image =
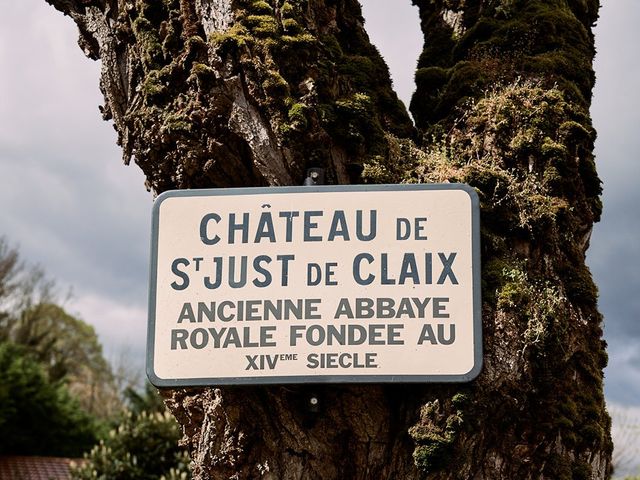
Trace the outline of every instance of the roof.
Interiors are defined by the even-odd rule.
[[[82,461],[67,458],[51,457],[23,456],[0,456],[0,479],[5,480],[68,480],[71,478],[69,465],[72,461]]]

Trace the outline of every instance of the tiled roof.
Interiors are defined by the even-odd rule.
[[[67,480],[71,479],[69,465],[74,459],[52,457],[20,456],[0,456],[0,480]]]

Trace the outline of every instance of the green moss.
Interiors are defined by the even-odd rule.
[[[583,440],[585,442],[590,445],[598,445],[602,444],[604,437],[604,431],[601,425],[597,423],[590,423],[580,428],[579,433]]]
[[[449,443],[444,439],[440,441],[435,441],[424,445],[420,445],[416,447],[413,453],[414,462],[417,467],[426,473],[437,471],[445,467],[450,457],[450,453]]]
[[[195,62],[190,71],[189,80],[195,80],[201,88],[206,86],[212,83],[215,79],[215,70],[203,63]]]
[[[142,84],[142,91],[149,103],[155,103],[161,100],[167,93],[167,87],[162,83],[160,70],[151,70],[146,76]]]
[[[283,17],[290,17],[295,14],[295,9],[293,5],[289,2],[285,1],[280,8],[280,12]]]
[[[302,32],[302,28],[298,22],[296,20],[288,18],[283,20],[282,23],[283,28],[286,33],[290,35],[295,34]]]
[[[306,33],[295,35],[282,35],[279,40],[286,46],[310,46],[316,43],[316,39],[313,35]]]
[[[163,50],[155,27],[145,17],[138,17],[132,24],[132,29],[136,37],[138,43],[142,49],[142,58],[146,67],[150,69],[159,66],[163,58]]]
[[[337,100],[333,106],[334,114],[330,117],[330,122],[327,126],[335,137],[340,140],[351,154],[355,156],[361,156],[362,152],[368,150],[375,153],[377,149],[382,148],[384,133],[375,115],[371,96],[359,92],[350,97]]]
[[[289,94],[289,86],[287,82],[278,71],[272,70],[267,70],[267,78],[263,81],[262,85],[265,90],[265,92],[269,97],[280,98],[286,98]]]
[[[434,16],[423,17],[423,29],[426,33],[425,46],[418,64],[418,69],[438,67],[449,68],[451,80],[436,93],[433,99],[428,98],[433,91],[431,82],[440,78],[427,78],[423,86],[419,83],[411,108],[418,125],[428,127],[453,112],[451,108],[467,97],[480,98],[493,84],[513,81],[518,77],[542,79],[549,88],[555,84],[571,100],[586,106],[594,80],[591,64],[593,53],[592,39],[584,25],[576,17],[577,2],[548,2],[537,0],[523,2],[511,0],[507,2],[495,2],[493,6],[477,13],[471,5],[451,7],[464,10],[467,30],[458,40],[452,33],[451,29]],[[432,14],[432,8],[422,8]]]
[[[191,74],[200,77],[208,77],[215,76],[215,72],[212,68],[205,64],[201,63],[194,63],[191,69]]]
[[[574,120],[567,120],[560,125],[558,129],[558,133],[561,140],[564,142],[575,144],[579,144],[585,141],[593,140],[594,133],[592,129],[585,128],[585,125]]]
[[[590,464],[584,461],[580,460],[573,461],[572,470],[572,480],[591,480],[593,477],[593,472]]]
[[[369,86],[371,81],[371,77],[376,71],[376,64],[370,57],[358,55],[350,55],[344,57],[340,63],[338,69],[340,74],[349,76],[353,81],[362,86]]]
[[[561,266],[565,279],[566,286],[569,298],[574,302],[581,304],[592,304],[596,302],[598,297],[598,290],[593,280],[589,269],[586,265],[582,264],[567,263]]]
[[[195,35],[188,38],[185,45],[188,52],[206,51],[207,47],[205,40],[201,36]]]
[[[179,19],[179,11],[175,12],[171,11],[172,15],[166,23],[166,32],[165,36],[162,40],[162,51],[165,58],[169,58],[177,54],[180,50],[182,46],[181,38],[182,24]]]
[[[511,310],[520,308],[524,305],[530,303],[533,292],[526,273],[518,268],[513,268],[509,269],[505,268],[502,272],[502,277],[507,280],[502,286],[497,295],[497,308],[502,309]]]
[[[560,193],[559,189],[562,185],[564,181],[564,177],[560,173],[560,171],[552,164],[544,170],[542,181],[543,185],[548,188],[550,193]]]
[[[463,393],[456,393],[452,398],[451,400],[452,404],[455,408],[460,409],[462,408],[470,401],[469,396]]]
[[[308,124],[307,116],[308,106],[303,103],[294,103],[290,108],[288,112],[288,118],[290,123],[290,127],[296,130],[302,130],[306,128]]]
[[[251,11],[255,13],[262,14],[273,14],[273,8],[267,1],[261,0],[256,0],[251,3]]]
[[[550,453],[547,459],[544,469],[545,478],[551,478],[555,480],[573,480],[572,468],[572,460],[556,453]]]
[[[239,23],[235,23],[226,33],[215,33],[210,36],[210,42],[224,54],[236,49],[244,47],[253,42],[253,39],[250,34],[248,29],[243,25]]]
[[[417,87],[426,94],[436,91],[442,87],[447,83],[449,76],[449,71],[444,68],[435,66],[434,67],[419,68],[416,72],[415,77]]]
[[[187,133],[191,131],[191,123],[188,118],[184,114],[180,113],[171,113],[173,114],[166,115],[162,126],[165,131],[170,134]]]
[[[166,6],[163,2],[151,1],[137,1],[136,5],[138,16],[138,18],[144,18],[153,23],[157,28],[165,15],[166,10]]]
[[[441,469],[446,466],[454,451],[454,445],[464,421],[461,412],[446,416],[438,400],[423,405],[421,409],[420,422],[409,429],[409,434],[416,444],[413,455],[415,465],[426,473],[431,473]],[[466,403],[465,395],[459,394],[456,399],[458,404]]]
[[[560,403],[559,408],[562,413],[569,418],[573,419],[574,421],[579,418],[579,413],[578,408],[574,400],[568,397],[564,402]]]
[[[574,422],[568,418],[566,417],[561,416],[556,419],[556,426],[559,428],[569,430],[573,428],[574,426]]]
[[[340,44],[334,35],[325,35],[320,38],[322,44],[324,48],[328,54],[329,58],[335,61],[342,58],[344,54],[342,48]]]
[[[540,149],[540,153],[546,158],[558,158],[563,159],[567,157],[568,151],[566,146],[562,143],[554,142],[550,137],[545,137],[542,142]]]
[[[252,34],[261,37],[276,36],[279,32],[279,27],[278,23],[274,17],[270,15],[250,15],[246,17],[246,22]]]

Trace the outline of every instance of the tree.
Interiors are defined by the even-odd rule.
[[[162,392],[182,427],[196,478],[443,478],[606,478],[610,472],[611,439],[602,390],[602,370],[607,362],[595,287],[583,259],[593,223],[600,217],[600,185],[592,156],[595,135],[588,112],[594,79],[592,26],[598,17],[598,0],[412,0],[419,8],[425,43],[416,74],[417,90],[411,105],[415,127],[392,90],[387,68],[366,34],[357,0],[130,0],[112,1],[46,0],[75,20],[80,30],[80,45],[89,57],[102,60],[103,117],[114,120],[126,163],[135,158],[154,193],[180,188],[301,184],[307,167],[325,167],[328,183],[457,181],[470,184],[480,193],[482,216],[484,371],[469,385],[371,385],[313,387],[320,400],[320,412],[308,412],[309,386],[179,389]]]
[[[18,249],[8,247],[8,241],[0,236],[0,340],[23,346],[43,368],[50,382],[64,382],[86,411],[105,419],[120,410],[122,406],[120,396],[111,367],[104,358],[101,344],[93,327],[67,312],[60,304],[54,281],[48,278],[42,268],[26,265],[21,261]]]
[[[82,409],[63,384],[50,381],[41,365],[33,358],[25,348],[6,342],[0,342],[0,376],[2,380],[0,387],[0,428],[2,432],[0,439],[0,454],[45,455],[78,457],[95,443],[99,427],[94,418]]]
[[[167,410],[154,388],[147,384],[144,393],[139,393],[130,388],[127,393],[130,409],[124,411],[115,428],[85,456],[85,462],[77,464],[72,470],[72,477],[78,480],[102,479],[135,480],[187,480],[189,471],[188,466],[189,460],[188,455],[184,449],[179,448],[177,444],[180,437],[180,429],[175,420]]]

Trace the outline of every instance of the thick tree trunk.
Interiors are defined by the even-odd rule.
[[[88,56],[101,59],[105,118],[114,120],[126,162],[134,158],[156,193],[175,188],[301,184],[307,167],[325,167],[329,183],[466,181],[478,190],[482,206],[484,370],[476,382],[458,385],[282,386],[183,389],[164,391],[166,401],[183,428],[197,478],[343,479],[575,479],[606,478],[610,471],[611,442],[602,389],[602,370],[606,361],[596,289],[583,259],[592,225],[600,213],[600,187],[592,155],[594,135],[588,112],[594,77],[591,66],[594,51],[591,27],[597,18],[598,0],[413,0],[419,7],[426,44],[415,75],[418,89],[411,104],[417,129],[392,91],[387,68],[366,35],[357,0],[47,0],[75,20],[81,29],[80,45]],[[312,393],[320,399],[319,411],[311,411],[308,401]]]

